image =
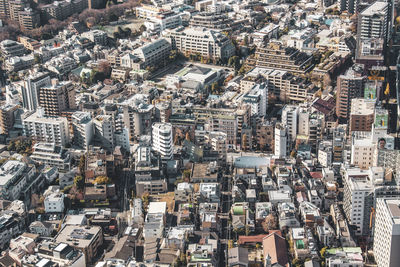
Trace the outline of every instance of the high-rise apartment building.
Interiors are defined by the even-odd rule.
[[[353,226],[355,230],[354,234],[358,236],[365,235],[369,232],[370,215],[370,211],[373,204],[374,198],[373,190],[374,188],[372,183],[370,179],[368,171],[357,168],[346,168],[344,175],[344,203],[343,208],[347,219],[349,224]]]
[[[357,12],[360,0],[341,0],[340,3],[340,11],[342,12],[346,11],[351,14],[353,14]]]
[[[48,86],[51,84],[49,73],[39,72],[29,76],[24,82],[24,84],[22,88],[21,87],[23,102],[23,107],[28,110],[31,111],[35,111],[39,105],[38,96],[38,92],[41,87]]]
[[[51,117],[45,116],[43,109],[39,108],[36,112],[28,112],[22,120],[23,127],[24,133],[27,137],[32,137],[38,141],[43,141],[48,143],[52,143],[59,146],[64,146],[70,142],[68,124],[67,118],[61,117]]]
[[[281,120],[283,125],[287,126],[287,131],[289,140],[293,141],[296,139],[297,133],[298,120],[299,108],[298,106],[290,105],[286,105],[282,110],[282,118]]]
[[[385,1],[376,1],[368,7],[361,12],[358,16],[358,27],[357,32],[358,38],[364,39],[375,38],[381,38],[387,41],[388,34],[388,30],[390,14],[389,13],[390,4]]]
[[[400,261],[399,247],[400,243],[400,199],[386,199],[377,199],[374,232],[374,238],[373,249],[376,263],[380,267],[388,267],[397,266]]]
[[[94,126],[95,134],[94,138],[96,142],[102,145],[102,147],[103,147],[109,151],[113,150],[115,146],[115,129],[113,120],[112,116],[108,115],[99,115],[93,120]]]
[[[86,149],[88,149],[94,136],[94,126],[92,118],[90,113],[88,112],[84,112],[78,111],[73,113],[71,119],[72,119],[73,137],[73,143],[81,148]]]
[[[259,117],[263,117],[266,115],[268,100],[268,87],[267,83],[260,83],[262,84],[257,84],[248,92],[243,96],[243,102],[251,106],[251,116]]]
[[[145,103],[144,101],[138,100],[136,98],[132,98],[122,103],[123,117],[123,122],[129,133],[129,139],[132,140],[137,137],[143,134],[147,134],[150,132],[151,118],[154,107],[153,105]]]
[[[152,148],[160,154],[162,159],[164,160],[168,160],[172,159],[173,155],[173,140],[172,125],[168,123],[154,123],[152,127]]]
[[[8,5],[9,1],[7,0],[0,0],[0,15],[2,18],[6,18],[9,17],[10,12],[9,9],[9,3]]]
[[[24,10],[20,11],[19,14],[18,21],[20,26],[22,30],[31,30],[38,27],[40,24],[40,14],[31,8],[24,8]]]
[[[371,131],[373,122],[374,122],[375,101],[367,100],[363,98],[352,99],[351,106],[351,110],[349,124],[349,128],[350,132],[357,131]]]
[[[22,0],[10,0],[8,1],[9,5],[9,15],[10,19],[18,22],[19,20],[19,16],[20,12],[24,10],[25,7],[27,7],[27,5],[26,1]]]
[[[15,113],[18,108],[18,106],[14,104],[6,104],[1,106],[0,107],[0,134],[8,134],[11,129],[13,128],[15,120]]]
[[[280,124],[276,124],[275,127],[275,133],[274,152],[275,156],[282,157],[286,157],[287,155],[287,145],[288,137],[286,129],[286,127]]]
[[[363,97],[364,93],[364,86],[365,78],[357,73],[352,69],[350,69],[343,75],[338,76],[337,81],[337,94],[336,109],[336,113],[339,119],[347,120],[349,118],[351,105],[351,100],[355,98]]]
[[[38,92],[39,102],[40,107],[44,108],[46,116],[56,116],[61,115],[62,112],[69,109],[76,109],[75,94],[75,88],[72,82],[68,81],[59,82],[56,78],[51,81],[51,85],[47,85],[39,88]]]

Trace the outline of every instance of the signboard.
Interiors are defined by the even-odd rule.
[[[376,112],[375,115],[375,120],[374,124],[375,128],[380,129],[387,128],[388,126],[388,113],[386,112]]]
[[[364,99],[369,100],[375,100],[376,98],[376,85],[371,83],[367,83],[364,90]]]

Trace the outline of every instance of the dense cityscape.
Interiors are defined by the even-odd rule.
[[[400,179],[400,21],[398,1],[370,0],[54,0],[0,0],[0,266],[47,267],[349,267],[400,267]]]

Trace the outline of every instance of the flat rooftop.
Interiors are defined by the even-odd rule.
[[[12,179],[22,173],[23,169],[24,171],[25,164],[22,162],[14,160],[9,160],[3,164],[0,168],[0,186],[4,186],[5,185]]]
[[[85,248],[89,246],[96,238],[102,231],[100,226],[85,226],[71,225],[67,225],[56,235],[55,239],[57,243],[65,243],[78,248]]]
[[[390,199],[384,200],[384,201],[391,215],[392,219],[395,224],[400,224],[400,200],[396,199]]]
[[[148,212],[149,214],[154,213],[161,213],[165,214],[166,212],[166,202],[150,202],[149,205]]]

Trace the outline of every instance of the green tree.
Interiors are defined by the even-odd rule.
[[[242,75],[246,73],[246,69],[244,63],[241,68],[239,70],[239,74]]]
[[[7,145],[7,150],[10,151],[15,151],[15,142],[13,141],[12,140],[8,146]]]
[[[187,169],[183,171],[182,176],[184,179],[189,179],[191,174],[191,170]]]
[[[246,35],[243,40],[244,45],[247,46],[249,42],[248,37],[247,35]]]
[[[39,54],[35,54],[34,57],[34,62],[35,64],[39,64],[42,63],[42,59],[40,55]]]
[[[84,185],[84,178],[81,176],[76,176],[74,179],[74,183],[75,187],[79,189],[83,189]]]
[[[78,166],[79,170],[81,175],[84,176],[85,172],[86,164],[86,159],[85,155],[81,155],[80,160]]]
[[[211,86],[211,90],[214,94],[215,93],[219,90],[219,86],[218,82],[213,82]]]

